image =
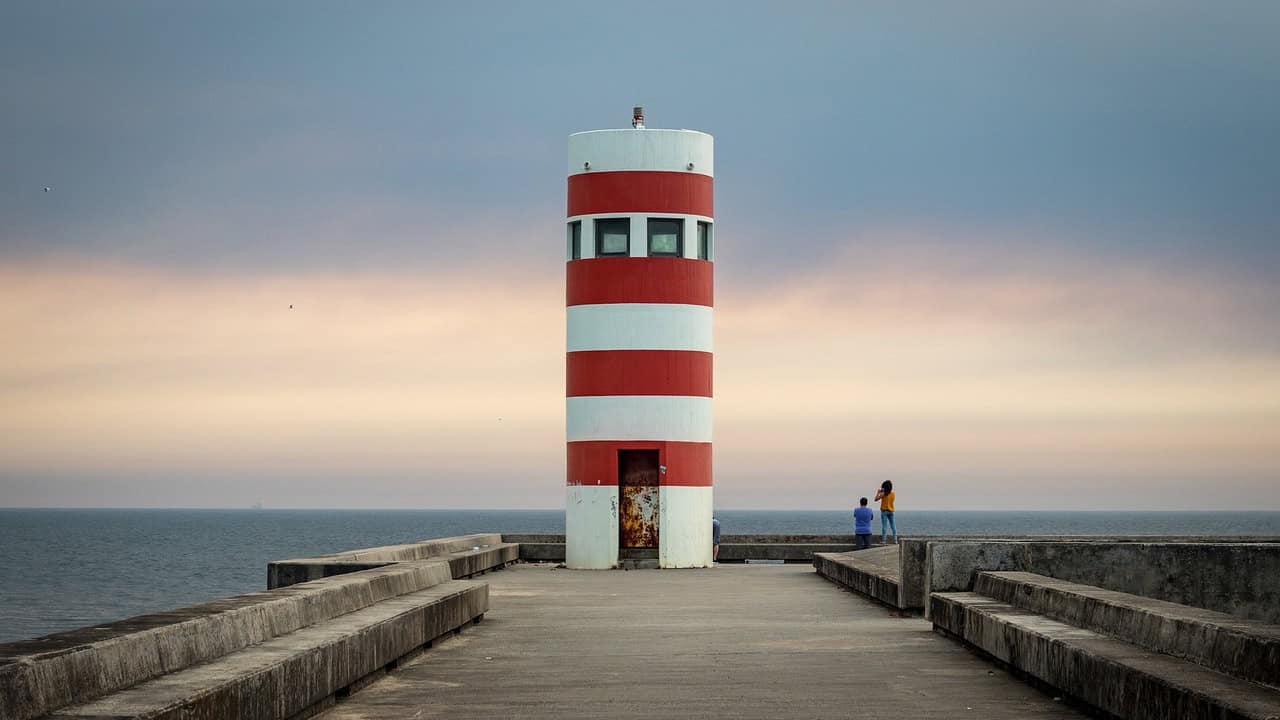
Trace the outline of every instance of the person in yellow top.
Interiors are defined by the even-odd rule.
[[[892,481],[885,480],[875,495],[875,500],[880,501],[880,513],[882,529],[882,543],[887,543],[888,530],[892,530],[894,544],[898,543],[894,515],[896,494],[893,489]]]

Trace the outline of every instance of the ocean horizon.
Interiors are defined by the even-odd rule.
[[[267,561],[478,532],[564,533],[564,510],[369,509],[361,510],[264,509],[0,508],[0,642],[12,641],[190,605],[265,588]],[[923,510],[897,512],[899,535],[1159,535],[1280,536],[1280,511],[1062,511]],[[717,510],[724,534],[820,534],[852,532],[851,510]]]

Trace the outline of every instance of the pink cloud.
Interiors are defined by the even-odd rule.
[[[44,261],[0,267],[0,328],[14,350],[0,358],[0,485],[15,504],[78,504],[100,497],[132,497],[141,482],[153,504],[288,504],[335,506],[382,504],[553,507],[563,501],[563,279],[530,276],[517,266],[490,272],[310,272],[260,275],[198,274],[127,265],[76,267]],[[1221,485],[1216,506],[1280,507],[1280,420],[1280,354],[1248,341],[1208,348],[1210,338],[1234,338],[1255,321],[1231,290],[1195,274],[1144,278],[1141,273],[1059,265],[1037,276],[1029,269],[954,277],[918,261],[905,265],[836,264],[758,294],[726,282],[717,309],[717,496],[720,507],[843,507],[853,489],[887,473],[913,486],[916,507],[1187,506],[1207,479]],[[116,488],[86,495],[80,477]],[[208,492],[209,478],[227,478],[224,494]],[[18,477],[61,478],[36,487]]]

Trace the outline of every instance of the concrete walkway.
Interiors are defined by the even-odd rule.
[[[933,633],[926,620],[898,617],[895,612],[836,587],[805,565],[724,565],[708,570],[569,571],[544,565],[519,565],[484,577],[491,583],[491,608],[485,620],[358,693],[322,716],[326,720],[365,718],[849,718],[908,720],[915,718],[1077,718],[1079,714],[971,654],[960,645]]]

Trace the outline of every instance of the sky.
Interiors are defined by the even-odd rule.
[[[0,506],[551,508],[564,506],[564,232],[566,135],[579,130],[627,126],[632,105],[644,105],[649,126],[703,129],[716,137],[715,506],[732,509],[845,509],[887,477],[897,488],[899,509],[1280,509],[1280,42],[1280,4],[1267,2],[631,3],[60,2],[15,0],[0,10]]]

